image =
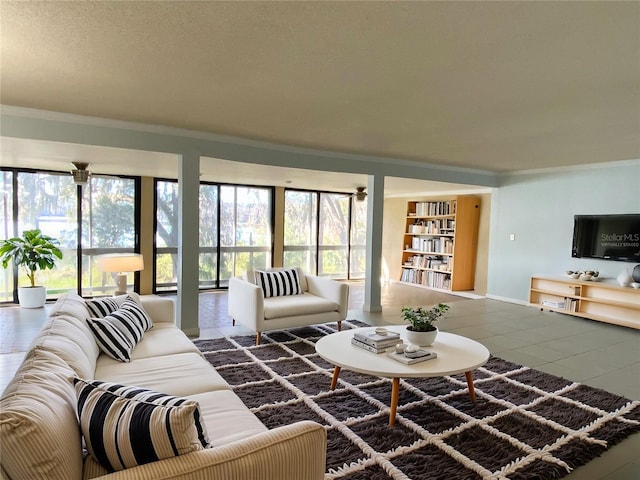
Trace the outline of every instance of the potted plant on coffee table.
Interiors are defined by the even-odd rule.
[[[38,308],[44,306],[46,299],[46,286],[36,286],[35,277],[37,270],[54,269],[57,259],[62,259],[62,253],[60,249],[58,240],[43,234],[39,229],[23,231],[23,236],[0,240],[0,259],[3,267],[7,268],[10,261],[18,267],[23,267],[30,282],[30,286],[24,287],[18,287],[18,297],[21,306],[25,308]]]
[[[407,340],[411,343],[421,346],[429,346],[434,342],[438,332],[436,324],[441,319],[445,317],[446,312],[451,308],[448,304],[440,303],[430,308],[420,308],[402,307],[403,320],[411,324],[407,326]]]

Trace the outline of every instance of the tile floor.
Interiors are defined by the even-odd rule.
[[[363,287],[362,283],[351,283],[349,318],[359,319],[373,325],[396,324],[401,323],[400,310],[402,306],[430,305],[441,301],[451,303],[451,311],[440,325],[440,329],[476,339],[487,346],[492,353],[505,359],[609,391],[634,400],[640,400],[640,331],[543,311],[536,308],[486,299],[470,299],[398,284],[383,285],[382,294],[383,312],[369,313],[362,311]],[[20,364],[25,351],[44,321],[48,309],[27,310],[12,306],[0,307],[0,392],[4,388]],[[611,449],[607,453],[564,478],[571,480],[628,480],[640,478],[640,434],[636,434]],[[225,291],[201,293],[199,321],[202,339],[250,332],[239,326],[233,326],[226,312],[227,295]]]

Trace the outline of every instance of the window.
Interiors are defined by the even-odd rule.
[[[318,197],[317,193],[292,190],[285,190],[284,231],[284,267],[298,266],[305,272],[314,274],[317,270],[317,201]]]
[[[272,230],[271,223],[272,211],[271,206],[272,188],[230,186],[220,186],[220,280],[221,284],[227,285],[230,278],[251,269],[263,269],[271,266],[272,239]]]
[[[134,179],[110,177],[102,177],[94,175],[86,186],[82,188],[82,295],[101,295],[111,293],[115,282],[115,278],[117,274],[100,272],[94,259],[96,255],[108,253],[135,252],[136,227],[135,202],[136,187]],[[134,285],[134,272],[127,272],[127,285]]]
[[[155,200],[156,206],[155,249],[155,291],[175,290],[177,283],[178,224],[178,183],[173,181],[156,180],[156,196]]]
[[[336,278],[348,278],[348,253],[350,217],[349,213],[350,201],[350,196],[342,194],[336,194],[320,193],[319,225],[318,266],[318,275]]]
[[[367,201],[352,201],[352,208],[350,240],[350,266],[350,279],[364,279],[366,272],[366,252],[367,218]]]
[[[59,241],[64,258],[58,261],[54,270],[37,271],[37,283],[47,286],[48,298],[54,298],[67,291],[75,291],[84,295],[98,295],[112,292],[115,282],[111,274],[99,273],[93,261],[95,254],[135,251],[137,247],[137,231],[139,179],[132,178],[92,175],[86,186],[78,187],[68,173],[7,169],[2,171],[2,239],[21,235],[23,231],[36,228]],[[1,301],[14,301],[14,287],[26,285],[28,281],[23,272],[18,272],[17,280],[13,278],[12,271],[3,269],[0,281]],[[134,283],[133,274],[130,274],[129,285]]]
[[[366,202],[355,202],[350,194],[334,193],[285,190],[284,234],[284,265],[288,267],[299,266],[308,273],[342,279],[364,278],[366,262],[366,224],[367,206]]]
[[[268,268],[271,264],[272,240],[272,189],[268,188],[237,186],[202,183],[200,187],[199,270],[199,288],[217,288],[226,286],[232,276],[239,275],[249,269]],[[174,181],[156,180],[156,262],[155,291],[175,290],[177,282],[178,222],[178,184]]]

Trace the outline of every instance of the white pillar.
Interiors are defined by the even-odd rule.
[[[384,196],[384,176],[379,174],[368,176],[367,216],[366,272],[363,310],[369,312],[378,312],[382,311],[381,302],[382,246],[383,218]]]
[[[198,337],[200,332],[198,323],[199,297],[199,183],[200,155],[196,152],[188,152],[179,157],[178,168],[178,184],[179,188],[178,207],[178,252],[177,305],[177,324],[189,337]]]

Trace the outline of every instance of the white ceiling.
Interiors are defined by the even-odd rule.
[[[640,2],[70,2],[11,1],[0,1],[0,103],[7,105],[189,129],[281,144],[502,172],[596,163],[640,158]],[[66,170],[70,161],[89,161],[96,172],[142,174],[175,177],[175,160],[172,156],[84,146],[2,138],[2,164]],[[215,172],[217,181],[282,184],[287,179],[300,188],[347,189],[366,183],[365,176],[255,167],[206,158],[202,163],[203,179]],[[411,180],[390,180],[386,184],[386,194],[397,188],[407,190]],[[426,189],[420,181],[417,192]]]

